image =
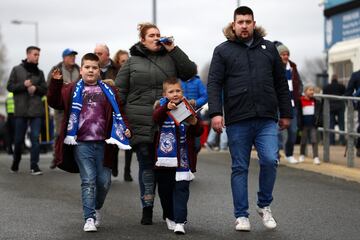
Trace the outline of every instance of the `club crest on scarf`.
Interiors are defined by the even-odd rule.
[[[125,129],[124,128],[121,124],[116,124],[118,123],[114,124],[115,130],[116,128],[115,132],[119,139],[124,140],[125,137],[123,133],[124,133]]]
[[[173,151],[174,147],[175,139],[175,135],[174,137],[173,133],[161,133],[160,135],[160,139],[159,143],[160,147],[160,150],[165,153],[169,153],[169,152]]]
[[[69,121],[68,125],[67,130],[70,131],[73,129],[75,124],[77,124],[78,119],[77,118],[76,114],[72,113],[74,114],[70,114]]]

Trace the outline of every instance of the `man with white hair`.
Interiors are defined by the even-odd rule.
[[[108,46],[104,44],[97,44],[94,50],[94,53],[99,57],[99,61],[101,73],[101,79],[110,79],[115,80],[118,70],[119,70],[115,63],[111,60],[110,56],[110,52]]]

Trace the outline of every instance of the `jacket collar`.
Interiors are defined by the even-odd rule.
[[[230,41],[245,44],[237,38],[232,28],[232,23],[230,23],[224,28],[223,29],[223,33],[226,38]],[[266,32],[264,28],[260,26],[256,26],[254,32],[253,40],[254,39],[252,46],[254,46],[258,44],[266,35]]]
[[[161,56],[166,54],[167,52],[167,50],[162,46],[160,50],[157,52],[153,52],[147,49],[142,43],[139,42],[135,44],[130,48],[130,52],[131,56],[137,56],[146,57],[152,55],[159,55]]]

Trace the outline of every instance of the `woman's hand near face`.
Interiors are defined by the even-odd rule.
[[[165,48],[168,52],[171,52],[175,47],[174,41],[172,41],[168,43],[161,43]]]

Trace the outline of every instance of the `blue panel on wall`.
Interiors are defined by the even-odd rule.
[[[354,0],[325,0],[324,6],[325,4],[325,9],[331,8],[345,3],[353,1]]]
[[[325,34],[325,49],[329,48],[334,44],[338,42],[356,38],[360,38],[360,7],[343,13],[337,14],[329,18],[325,18],[324,30]]]

